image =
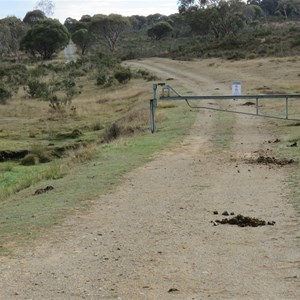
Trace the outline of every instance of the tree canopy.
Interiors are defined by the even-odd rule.
[[[168,22],[158,22],[158,23],[153,26],[153,27],[149,29],[147,33],[149,37],[153,38],[154,39],[159,40],[164,37],[171,32],[172,32],[173,28]]]
[[[80,50],[81,51],[81,55],[85,55],[87,52],[89,48],[93,43],[95,39],[93,35],[86,29],[80,29],[76,31],[71,35],[72,40]]]
[[[182,12],[185,16],[186,21],[190,26],[193,32],[202,35],[212,34],[217,38],[222,38],[230,34],[235,34],[241,30],[245,25],[245,23],[250,22],[261,16],[262,10],[254,5],[248,5],[240,0],[231,0],[227,1],[221,0],[203,0],[199,1],[187,0],[183,0],[179,2]]]
[[[23,22],[31,26],[35,25],[38,21],[46,18],[46,16],[44,12],[40,10],[34,10],[26,13],[25,17],[23,18]]]
[[[13,53],[16,56],[18,56],[18,52],[20,44],[21,39],[23,38],[25,34],[27,29],[25,24],[19,19],[15,17],[6,17],[8,18],[1,19],[0,22],[0,55],[9,54]]]
[[[21,44],[21,48],[34,55],[38,54],[41,55],[43,59],[51,59],[54,53],[59,50],[63,49],[69,42],[70,36],[65,26],[61,25],[58,20],[49,19],[45,19],[40,21],[29,30],[26,35],[22,40]]]
[[[128,27],[129,29],[130,24],[127,18],[116,14],[112,14],[108,16],[104,15],[95,15],[92,19],[90,25],[90,29],[95,33],[101,38],[104,39],[106,45],[111,52],[114,52],[121,35]]]
[[[88,26],[87,22],[82,21],[78,21],[75,19],[69,17],[65,20],[64,24],[70,33],[72,34],[77,31],[81,29],[88,29]]]

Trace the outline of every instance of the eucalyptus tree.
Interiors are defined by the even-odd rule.
[[[166,36],[171,32],[173,31],[173,27],[167,22],[158,22],[151,28],[147,31],[148,36],[156,40],[159,40]]]
[[[69,33],[66,27],[61,24],[58,20],[49,19],[45,19],[40,21],[29,30],[21,42],[21,48],[35,56],[37,54],[41,55],[44,60],[51,59],[54,53],[62,49],[69,43],[70,37]]]
[[[37,10],[30,11],[26,13],[25,17],[23,18],[23,22],[31,26],[35,25],[38,21],[46,18],[46,17],[45,13],[41,10]]]
[[[88,29],[88,25],[85,23],[69,17],[65,20],[64,24],[65,26],[68,30],[70,34],[72,34],[77,31],[81,29]]]
[[[128,18],[116,14],[112,14],[108,16],[104,15],[97,15],[93,16],[89,26],[91,31],[98,35],[99,38],[103,40],[110,51],[114,52],[118,43],[123,32],[130,27],[130,23]]]
[[[227,1],[221,0],[202,0],[198,1],[194,0],[182,0],[178,3],[180,6],[181,12],[185,17],[186,21],[190,26],[192,30],[198,34],[204,35],[211,34],[218,38],[222,38],[229,34],[235,34],[244,27],[245,18],[243,14],[243,8],[247,5],[240,0],[231,0]]]
[[[91,45],[95,42],[95,37],[86,29],[80,29],[76,31],[71,35],[71,38],[74,43],[80,49],[81,55],[85,55],[89,49]]]
[[[8,17],[0,20],[0,52],[2,55],[5,54],[12,54],[18,57],[19,46],[21,40],[24,36],[27,30],[26,24],[25,24],[19,19],[13,16],[14,17]]]
[[[284,15],[285,19],[287,19],[291,16],[295,16],[299,17],[300,15],[300,0],[279,0],[278,3],[278,10]]]

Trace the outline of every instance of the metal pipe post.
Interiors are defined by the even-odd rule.
[[[286,112],[285,110],[286,116],[287,121],[289,118],[289,104],[288,97],[286,97]]]
[[[154,101],[152,98],[150,101],[150,129],[152,133],[155,133],[156,129],[155,124],[155,116]]]
[[[154,106],[157,106],[157,90],[158,84],[153,84],[153,96]]]

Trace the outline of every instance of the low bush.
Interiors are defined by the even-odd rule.
[[[12,95],[10,90],[8,86],[1,81],[0,82],[0,104],[6,104],[6,100],[10,98]]]
[[[28,76],[28,72],[26,67],[22,64],[9,64],[11,65],[2,66],[0,70],[0,77],[6,77],[7,79],[7,83],[14,84],[18,85],[23,84],[26,82]]]
[[[50,151],[45,147],[41,145],[37,144],[34,144],[29,154],[32,154],[38,157],[40,163],[46,163],[51,161],[52,160],[52,156]]]
[[[57,139],[73,139],[77,138],[83,134],[79,129],[75,129],[71,132],[65,133],[58,133],[56,136]]]
[[[92,124],[91,129],[94,131],[99,131],[103,129],[104,128],[103,125],[102,126],[99,122],[95,122],[97,123]]]
[[[148,71],[147,70],[139,69],[136,73],[136,77],[138,78],[142,77],[144,80],[149,81],[153,81],[158,80],[158,77],[157,76],[152,74]]]
[[[28,154],[21,160],[21,164],[25,166],[30,166],[39,164],[39,158],[34,154],[30,153]]]
[[[104,133],[103,140],[104,143],[108,143],[111,142],[121,136],[122,130],[122,128],[116,123],[114,123],[106,129]]]
[[[107,76],[104,74],[98,74],[96,78],[96,83],[98,86],[102,86],[106,84],[107,82]]]
[[[37,77],[46,76],[48,73],[47,66],[43,65],[38,65],[38,66],[30,70],[29,73],[31,77]]]
[[[125,68],[121,70],[116,72],[114,75],[114,76],[118,81],[119,83],[124,84],[130,81],[130,80],[132,76],[131,70],[129,69],[130,68],[126,69]]]
[[[80,89],[76,86],[76,83],[73,77],[69,77],[65,76],[66,77],[57,78],[49,83],[48,93],[45,99],[49,101],[50,103],[49,105],[51,109],[55,111],[56,112],[61,112],[59,113],[65,112],[65,111],[68,105],[69,106],[71,110],[72,114],[76,113],[76,107],[71,107],[71,103],[74,96],[80,93]]]
[[[37,164],[50,162],[52,160],[52,156],[50,151],[46,148],[40,145],[36,144],[35,144],[27,155],[21,160],[21,164],[25,166],[37,165]]]
[[[70,149],[66,154],[69,158],[70,160],[68,164],[69,168],[70,167],[74,164],[83,163],[91,161],[96,158],[96,148],[94,144],[88,144],[86,145],[82,144],[76,149]]]
[[[99,70],[99,68],[102,69],[104,68],[113,69],[119,64],[119,62],[114,56],[101,52],[98,53],[90,58],[90,63],[94,66],[96,66]]]
[[[27,88],[26,86],[25,89],[28,95],[32,98],[39,98],[46,97],[48,93],[48,84],[44,82],[42,82],[37,79],[30,79],[27,84]]]
[[[245,59],[245,57],[246,57],[244,53],[240,51],[231,51],[233,52],[225,53],[225,55],[224,55],[226,59],[232,60],[236,60]]]
[[[291,43],[292,48],[293,47],[297,47],[300,46],[300,36],[296,37]]]
[[[134,51],[130,51],[128,52],[123,56],[122,57],[123,62],[125,60],[132,60],[138,58],[138,56]]]

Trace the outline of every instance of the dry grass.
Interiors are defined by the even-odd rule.
[[[87,80],[82,82],[83,88],[81,94],[76,97],[72,102],[71,106],[64,112],[55,112],[49,109],[48,102],[34,99],[25,99],[21,96],[9,101],[7,105],[1,106],[0,115],[0,126],[1,124],[0,137],[2,140],[0,150],[19,149],[28,149],[35,140],[47,144],[51,139],[51,143],[60,145],[63,141],[55,141],[56,136],[78,129],[83,132],[83,137],[90,139],[97,140],[99,133],[96,132],[108,126],[112,123],[122,118],[133,110],[145,109],[143,102],[147,103],[148,93],[141,81],[135,81],[135,84],[130,84],[118,86],[103,90],[99,88],[93,82]]]
[[[96,156],[96,145],[91,143],[91,144],[82,145],[77,149],[73,150],[69,150],[65,153],[68,158],[67,162],[63,165],[63,169],[70,169],[74,166],[79,164],[88,162],[93,160]]]

